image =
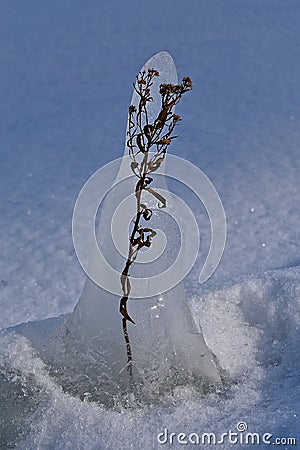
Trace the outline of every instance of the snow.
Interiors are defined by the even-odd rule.
[[[172,144],[172,153],[187,158],[202,169],[218,189],[226,212],[228,229],[227,245],[219,268],[208,282],[199,287],[197,279],[208,249],[209,233],[208,218],[196,199],[181,187],[175,187],[197,213],[201,224],[202,256],[186,283],[194,319],[200,320],[207,343],[230,376],[231,383],[222,390],[201,396],[191,387],[178,388],[173,396],[167,394],[156,404],[124,409],[104,410],[96,404],[64,393],[26,337],[25,325],[15,334],[1,335],[0,362],[2,445],[17,442],[18,449],[82,449],[159,448],[156,435],[166,427],[172,432],[226,432],[245,420],[250,431],[268,432],[278,437],[299,436],[299,235],[298,219],[300,90],[298,86],[300,40],[298,23],[299,3],[294,0],[266,2],[233,0],[229,2],[191,1],[187,3],[172,1],[146,3],[113,1],[108,3],[61,0],[44,3],[32,0],[22,3],[13,1],[3,3],[0,20],[1,57],[0,89],[1,191],[1,312],[0,325],[3,329],[29,321],[42,321],[27,324],[27,335],[44,332],[59,323],[58,319],[46,319],[71,312],[81,294],[85,277],[76,259],[72,245],[71,220],[75,200],[84,182],[99,167],[122,154],[127,112],[134,76],[144,62],[157,51],[166,50],[172,54],[181,76],[191,76],[195,88],[180,104],[180,138]],[[182,446],[167,444],[164,448],[177,448]]]

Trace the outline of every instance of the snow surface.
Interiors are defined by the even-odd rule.
[[[228,2],[193,1],[111,2],[56,0],[48,2],[10,0],[1,4],[0,29],[0,71],[1,231],[1,328],[7,328],[26,321],[44,321],[26,326],[33,333],[36,326],[47,334],[46,319],[71,312],[81,293],[85,277],[73,251],[71,233],[72,208],[83,183],[97,168],[122,154],[127,112],[133,78],[143,63],[157,51],[168,50],[174,58],[181,76],[190,75],[195,87],[178,108],[183,119],[180,125],[180,137],[172,146],[172,152],[197,164],[214,183],[222,199],[227,216],[228,234],[226,250],[218,270],[204,286],[198,287],[197,278],[208,247],[209,223],[204,211],[193,196],[180,187],[175,187],[197,212],[202,228],[203,255],[186,283],[194,318],[200,321],[207,342],[231,377],[232,383],[221,391],[201,396],[190,387],[178,389],[173,397],[166,395],[159,404],[129,409],[103,410],[96,404],[63,393],[28,340],[19,333],[1,336],[0,378],[2,449],[17,442],[18,449],[95,449],[160,448],[155,437],[166,427],[172,432],[226,432],[240,421],[246,421],[249,431],[269,432],[278,437],[291,436],[299,437],[299,386],[300,264],[298,219],[300,111],[299,69],[300,59],[299,2],[292,0],[281,1],[235,0]],[[241,444],[231,448],[251,448]],[[181,448],[174,444],[163,448]]]

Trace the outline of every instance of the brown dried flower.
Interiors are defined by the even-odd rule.
[[[153,68],[149,68],[147,73],[143,70],[137,77],[137,85],[133,85],[138,98],[138,104],[129,106],[128,135],[127,145],[131,159],[131,169],[138,179],[135,188],[136,204],[137,208],[132,230],[129,237],[128,257],[120,277],[123,295],[120,301],[120,312],[123,317],[122,322],[127,351],[128,367],[129,374],[132,375],[132,357],[131,348],[127,326],[127,321],[134,323],[127,310],[127,303],[130,296],[131,289],[129,272],[138,255],[139,250],[144,247],[150,247],[156,232],[150,228],[141,226],[141,221],[151,222],[152,211],[142,202],[143,192],[147,191],[158,200],[158,207],[163,208],[167,207],[166,199],[158,192],[149,186],[153,180],[149,175],[157,171],[163,162],[169,145],[176,136],[173,135],[174,128],[181,119],[179,115],[173,113],[175,105],[181,100],[183,94],[192,89],[192,80],[188,77],[183,78],[181,84],[164,83],[160,85],[159,91],[161,95],[161,107],[155,120],[151,124],[149,120],[148,102],[152,101],[151,92],[153,77],[159,76],[159,72]],[[154,153],[149,156],[150,151]]]

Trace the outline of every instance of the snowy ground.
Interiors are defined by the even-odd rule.
[[[180,136],[171,151],[196,163],[213,181],[223,201],[228,221],[228,237],[225,253],[217,272],[203,288],[196,285],[196,279],[201,260],[188,281],[189,298],[195,317],[199,318],[207,341],[235,382],[223,392],[200,397],[190,389],[179,390],[175,397],[162,399],[161,405],[123,412],[105,411],[94,404],[82,402],[63,393],[50,377],[46,368],[23,336],[1,337],[0,381],[13,376],[20,393],[12,400],[9,392],[1,392],[2,406],[1,420],[17,409],[24,410],[24,435],[18,442],[18,449],[96,449],[159,448],[155,436],[166,427],[172,432],[213,432],[221,434],[236,427],[237,422],[246,421],[249,431],[269,432],[278,437],[299,436],[299,343],[300,308],[299,201],[299,180],[300,96],[299,81],[300,59],[299,4],[296,0],[278,1],[167,1],[140,2],[63,0],[48,2],[10,0],[1,2],[0,31],[0,120],[1,184],[0,217],[2,234],[0,267],[1,307],[0,327],[5,328],[24,322],[44,319],[71,312],[82,291],[84,276],[73,251],[71,235],[71,220],[74,203],[83,183],[98,167],[122,155],[128,103],[131,98],[133,77],[146,60],[157,51],[166,50],[173,54],[180,76],[190,75],[195,88],[180,106]],[[192,199],[201,219],[206,220],[196,200]],[[2,446],[10,431],[4,423]],[[204,221],[203,236],[208,238],[207,225]],[[231,448],[251,448],[240,443]],[[40,400],[26,403],[27,396]]]

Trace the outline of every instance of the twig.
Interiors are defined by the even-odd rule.
[[[153,180],[149,175],[157,170],[164,160],[169,144],[178,136],[172,136],[173,130],[181,119],[179,115],[173,114],[173,109],[184,93],[192,90],[192,83],[189,77],[183,78],[181,84],[176,85],[170,84],[160,84],[161,108],[156,120],[150,125],[147,107],[148,103],[152,101],[151,90],[154,78],[159,76],[159,72],[153,68],[139,73],[134,89],[139,97],[138,106],[129,105],[127,146],[129,150],[129,155],[132,160],[131,168],[138,180],[135,188],[136,204],[136,215],[133,228],[129,238],[128,256],[123,270],[120,277],[123,295],[120,301],[120,312],[123,316],[122,323],[127,352],[127,367],[130,377],[132,377],[132,353],[127,326],[127,321],[135,323],[128,313],[127,304],[131,290],[129,270],[136,259],[141,248],[150,247],[156,232],[150,228],[141,226],[141,220],[150,221],[153,212],[142,202],[142,194],[144,190],[150,193],[161,203],[157,205],[161,208],[166,208],[166,201],[164,197],[149,186]],[[153,146],[155,150],[154,154],[149,161],[149,152]]]

